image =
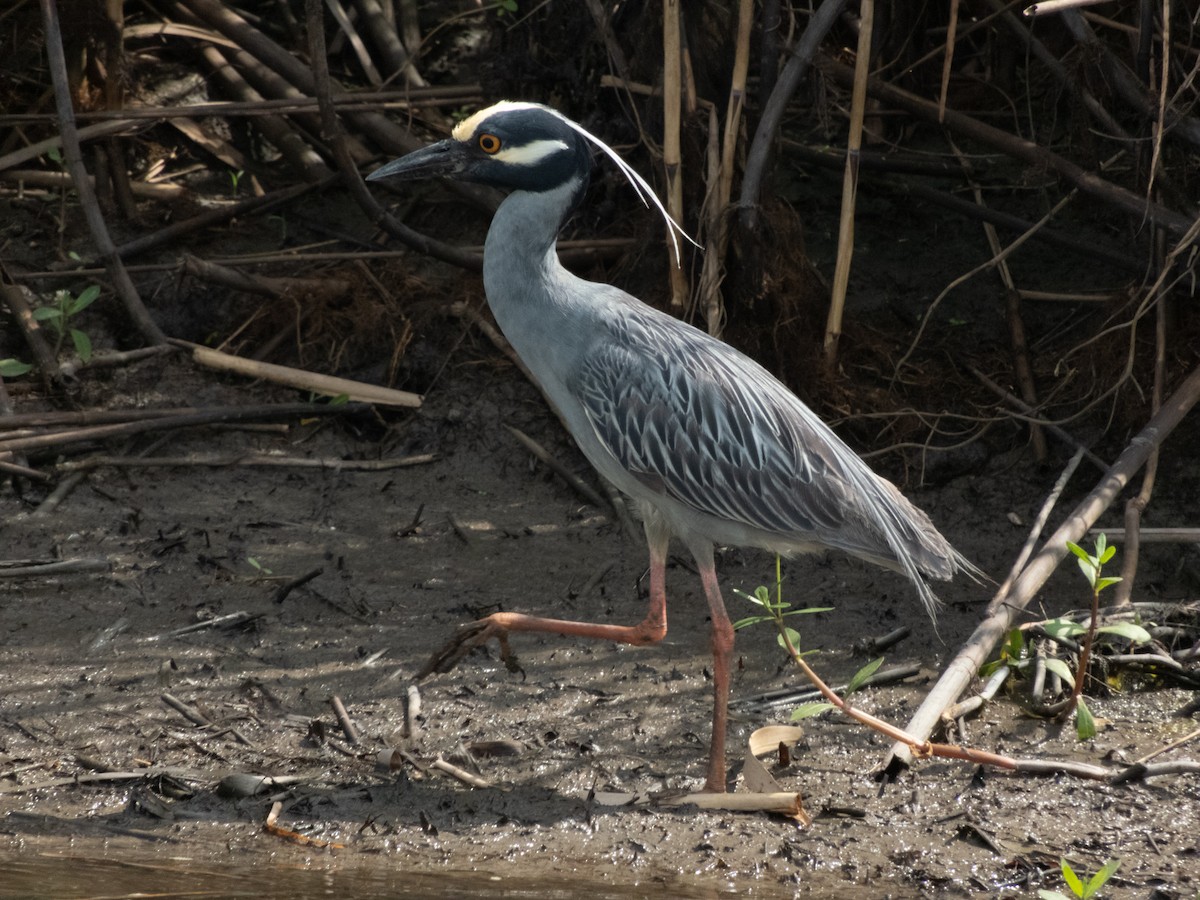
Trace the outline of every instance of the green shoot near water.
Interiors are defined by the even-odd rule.
[[[799,632],[787,624],[786,619],[794,616],[832,611],[833,607],[809,607],[801,609],[792,609],[791,604],[783,600],[782,585],[781,560],[777,555],[775,593],[774,599],[769,588],[761,585],[751,594],[735,589],[735,593],[760,608],[763,612],[740,619],[734,623],[734,628],[738,630],[754,625],[769,622],[774,624],[778,630],[777,641],[785,651],[796,658],[812,652],[800,653],[801,637]],[[881,657],[867,664],[855,674],[845,690],[846,694],[855,692],[872,676],[884,661]],[[835,707],[830,702],[819,701],[803,704],[793,710],[791,717],[793,721],[817,715]]]
[[[1081,900],[1089,900],[1097,895],[1099,891],[1118,869],[1121,863],[1120,859],[1109,860],[1098,872],[1089,878],[1086,882],[1072,870],[1066,859],[1061,859],[1061,868],[1065,884],[1070,890],[1072,896]],[[1059,891],[1039,890],[1038,895],[1041,900],[1071,900],[1067,895]]]

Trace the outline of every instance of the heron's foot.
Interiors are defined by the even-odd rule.
[[[499,645],[501,658],[510,672],[524,674],[509,646],[508,639],[508,629],[496,620],[496,616],[490,616],[485,618],[460,626],[453,636],[438,650],[431,657],[415,678],[419,681],[431,674],[449,672],[467,655],[475,648],[485,645],[489,640],[496,639]]]

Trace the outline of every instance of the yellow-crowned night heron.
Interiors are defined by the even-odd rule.
[[[635,627],[547,619],[502,611],[465,627],[431,666],[447,670],[472,647],[514,631],[548,632],[643,645],[660,641],[666,633],[665,565],[671,534],[683,541],[696,559],[710,611],[715,702],[706,790],[725,790],[724,743],[730,660],[735,638],[714,570],[714,545],[749,545],[786,555],[833,548],[907,574],[932,616],[937,601],[924,578],[949,580],[955,572],[976,570],[891,483],[875,474],[819,418],[764,368],[729,346],[609,285],[585,281],[563,268],[555,251],[558,232],[586,190],[591,164],[590,141],[613,158],[643,195],[654,199],[646,184],[603,142],[552,109],[537,104],[502,102],[472,115],[453,130],[452,136],[383,166],[369,180],[450,177],[510,190],[492,221],[485,243],[483,279],[489,304],[503,332],[557,408],[582,451],[601,474],[634,500],[642,515],[650,556],[650,598],[648,616]]]

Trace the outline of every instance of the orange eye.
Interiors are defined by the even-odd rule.
[[[495,154],[500,150],[502,142],[497,136],[489,133],[484,133],[478,137],[478,145],[486,154]]]

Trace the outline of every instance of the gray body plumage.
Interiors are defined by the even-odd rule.
[[[785,555],[833,548],[903,572],[913,581],[931,614],[936,601],[924,578],[949,579],[956,570],[971,568],[919,510],[890,483],[876,475],[814,413],[763,367],[723,342],[645,304],[616,287],[582,280],[563,268],[554,249],[568,197],[578,189],[573,183],[545,192],[518,191],[507,196],[496,214],[485,243],[484,282],[489,304],[501,329],[559,410],[578,445],[595,468],[691,548],[697,540],[719,545],[756,546]]]

